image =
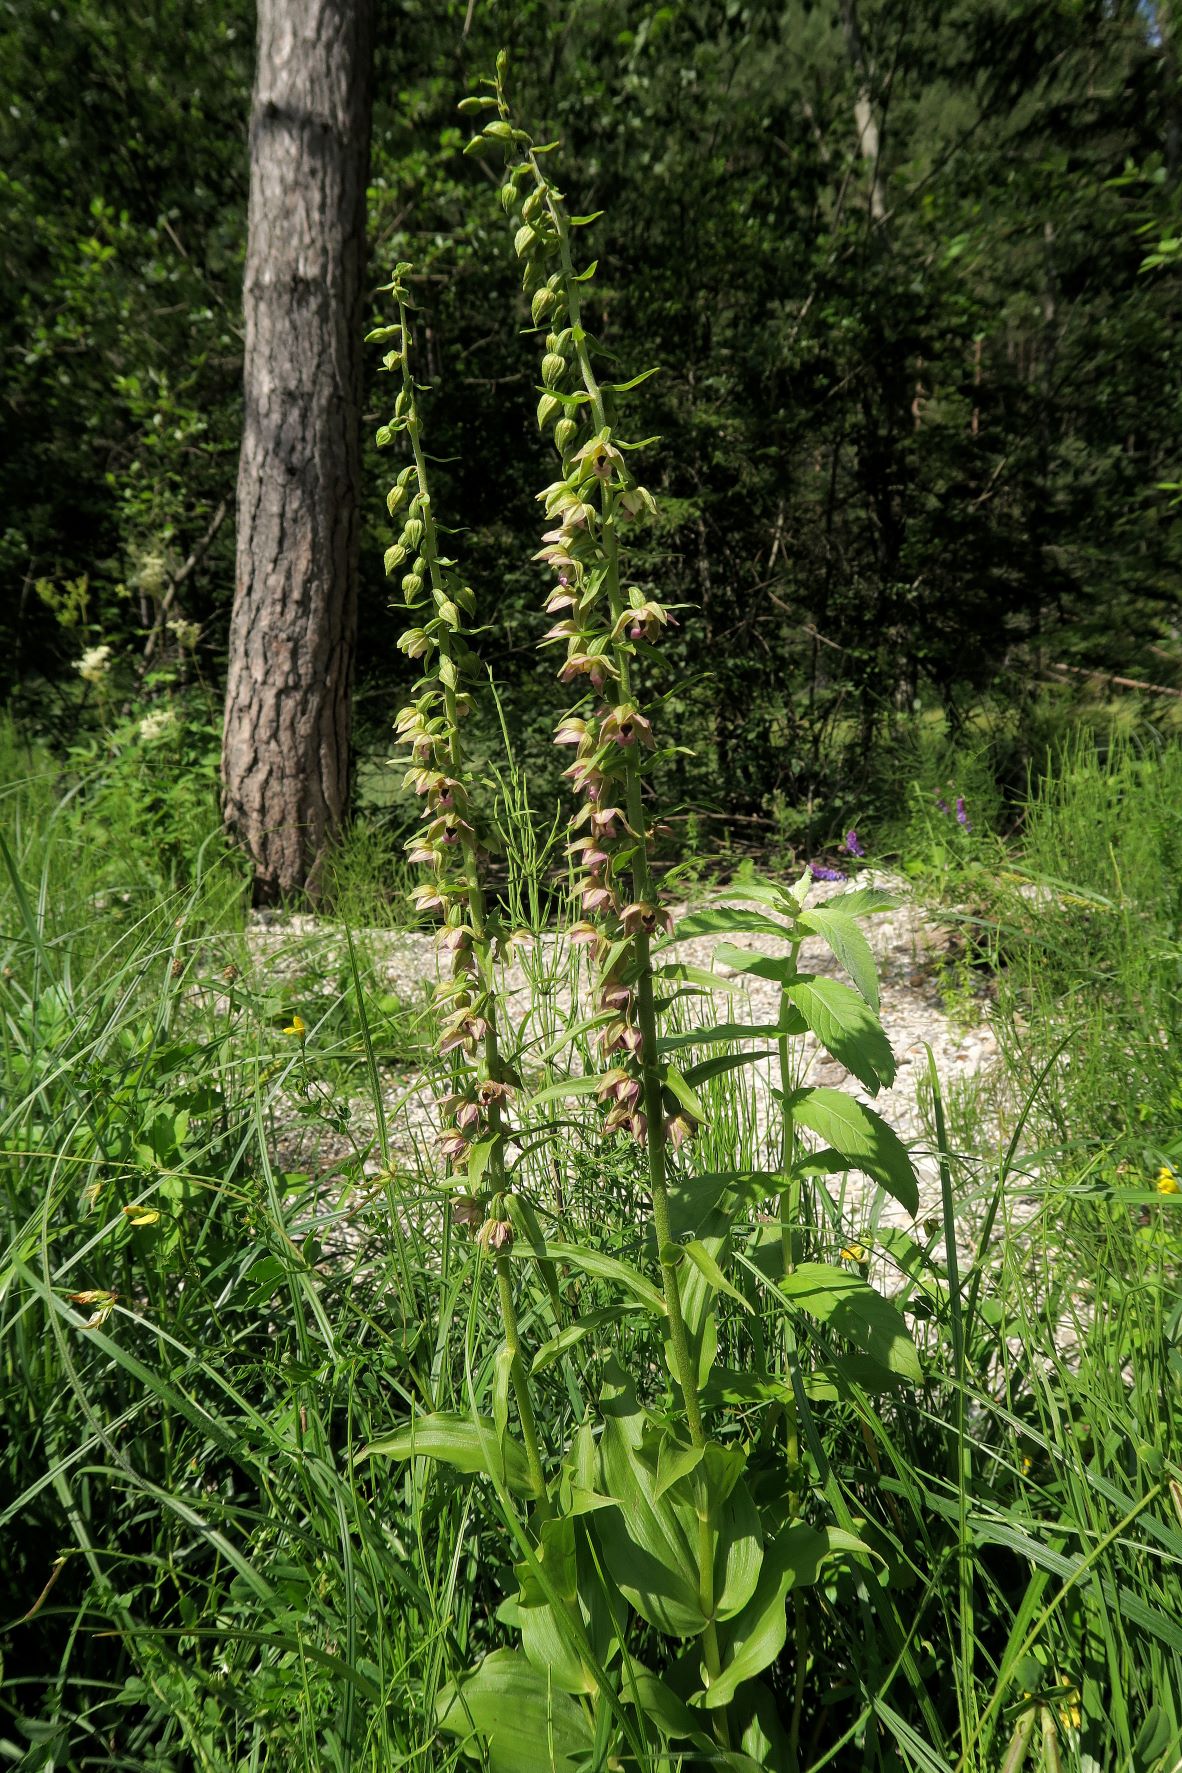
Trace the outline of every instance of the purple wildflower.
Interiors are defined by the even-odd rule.
[[[864,858],[866,853],[858,838],[856,829],[852,829],[847,832],[844,842],[846,850],[855,857]]]
[[[809,867],[814,882],[827,882],[844,881],[846,877],[841,871],[826,867],[810,862]]]
[[[937,809],[947,816],[950,816],[951,810],[947,802],[937,793],[936,798]]]
[[[972,831],[972,824],[968,817],[963,796],[958,796],[956,800],[956,818],[958,823],[968,831]]]

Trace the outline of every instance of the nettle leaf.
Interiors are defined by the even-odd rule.
[[[497,1650],[486,1657],[473,1672],[446,1686],[437,1696],[436,1711],[439,1729],[461,1739],[478,1738],[486,1748],[489,1773],[570,1773],[585,1762],[593,1747],[592,1727],[584,1709],[516,1650]]]
[[[889,1043],[876,1015],[857,992],[838,981],[822,977],[800,977],[786,987],[788,995],[821,1045],[863,1084],[871,1094],[877,1094],[880,1087],[889,1087],[896,1075],[896,1063]]]
[[[686,963],[671,963],[653,967],[654,977],[678,981],[698,988],[703,992],[716,992],[733,994],[738,988],[734,980],[722,978],[711,970]]]
[[[355,1463],[371,1457],[388,1457],[401,1460],[425,1456],[449,1465],[460,1472],[493,1476],[519,1494],[534,1493],[525,1451],[518,1443],[499,1433],[493,1419],[443,1412],[413,1419],[389,1435],[379,1437],[360,1450]]]
[[[780,1098],[796,1123],[817,1133],[845,1158],[851,1168],[858,1169],[877,1182],[913,1216],[918,1210],[918,1185],[908,1153],[896,1133],[871,1109],[843,1092],[820,1085],[798,1090]]]
[[[735,883],[731,891],[733,897],[745,901],[753,901],[767,906],[782,916],[794,921],[798,913],[799,905],[794,891],[777,882],[758,876],[751,876]]]
[[[723,905],[689,913],[677,921],[674,933],[661,947],[664,948],[681,941],[705,935],[759,933],[772,935],[789,942],[792,938],[791,928],[752,908]]]
[[[781,958],[761,955],[751,950],[738,947],[728,943],[720,943],[714,953],[715,964],[728,967],[737,972],[771,980],[784,986],[797,976],[797,968],[791,958],[786,956]]]
[[[900,901],[895,895],[882,889],[873,887],[862,887],[841,892],[828,901],[825,908],[835,910],[845,917],[873,915],[899,908]]]
[[[918,1354],[900,1310],[859,1275],[827,1264],[808,1262],[799,1264],[778,1283],[784,1297],[822,1323],[839,1332],[890,1371],[919,1384],[923,1380]]]
[[[867,1003],[877,1012],[880,1006],[877,970],[872,950],[866,936],[853,917],[830,904],[801,913],[800,928],[824,940],[836,959],[844,968]]]

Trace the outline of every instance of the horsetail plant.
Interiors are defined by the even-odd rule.
[[[510,1228],[528,1169],[506,1151],[503,1111],[522,1080],[504,1066],[497,1042],[494,939],[480,884],[481,834],[459,747],[471,598],[438,552],[409,369],[403,267],[394,278],[400,313],[394,356],[404,373],[394,425],[408,431],[416,460],[402,477],[411,516],[389,562],[411,565],[403,584],[409,603],[433,610],[402,642],[429,667],[398,727],[413,749],[412,781],[426,797],[425,829],[411,853],[434,869],[416,902],[443,917],[440,944],[453,958],[444,1043],[473,1061],[472,1080],[452,1093],[443,1150],[491,1232],[524,1451],[501,1436],[490,1453],[490,1423],[421,1418],[369,1449],[401,1457],[424,1453],[489,1477],[510,1509],[511,1466],[535,1505],[527,1522],[510,1516],[522,1553],[519,1589],[497,1616],[520,1633],[521,1650],[495,1650],[440,1697],[439,1726],[495,1773],[722,1767],[737,1773],[796,1770],[811,1629],[801,1597],[838,1564],[854,1571],[899,1662],[911,1667],[907,1634],[874,1570],[877,1553],[857,1529],[866,1507],[827,1464],[812,1410],[839,1406],[874,1433],[873,1396],[921,1375],[903,1314],[857,1270],[823,1259],[826,1220],[841,1218],[825,1184],[856,1169],[915,1213],[918,1191],[907,1151],[882,1119],[850,1094],[800,1082],[800,1037],[811,1036],[874,1094],[894,1076],[894,1060],[880,1024],[873,955],[857,920],[891,903],[872,887],[809,907],[811,882],[745,881],[741,900],[675,918],[657,883],[653,852],[659,746],[643,685],[674,615],[654,591],[628,581],[626,527],[657,508],[628,465],[636,447],[616,429],[615,401],[642,380],[605,384],[582,304],[596,267],[575,268],[575,240],[594,217],[570,215],[541,148],[512,120],[500,60],[495,81],[460,108],[487,117],[473,146],[508,150],[502,196],[542,352],[537,419],[556,447],[560,471],[539,496],[548,522],[536,559],[547,569],[545,646],[562,648],[558,679],[582,694],[559,720],[554,742],[574,751],[566,774],[580,802],[568,841],[582,913],[567,934],[588,953],[596,1072],[543,1090],[515,1110],[535,1143],[548,1134],[532,1117],[556,1093],[598,1100],[592,1141],[635,1147],[650,1213],[630,1263],[530,1233],[526,1254],[538,1260],[569,1319],[525,1366],[512,1307]],[[714,1078],[770,1058],[778,1063],[765,1168],[694,1170]],[[778,982],[781,1010],[775,1024],[670,1028],[665,1013],[674,1001],[705,998],[722,982],[676,960],[686,937],[770,935],[783,949],[773,956],[726,943],[715,952],[725,967]],[[565,1444],[539,1448],[529,1389],[558,1369],[578,1420]],[[626,1372],[613,1338],[640,1307],[656,1331],[647,1359]],[[800,970],[807,939],[824,941],[854,985]],[[802,1212],[806,1189],[816,1191],[820,1212]],[[607,1302],[592,1310],[590,1288],[607,1287]]]

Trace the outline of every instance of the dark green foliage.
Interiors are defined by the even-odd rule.
[[[1140,4],[862,2],[857,15],[868,93],[880,130],[884,219],[875,219],[853,119],[859,84],[837,1],[582,8],[414,2],[381,15],[370,211],[374,289],[400,256],[415,258],[441,499],[469,528],[462,548],[490,625],[484,640],[528,766],[549,769],[527,605],[539,582],[524,558],[541,445],[533,429],[534,343],[488,321],[494,310],[520,313],[490,170],[465,157],[455,103],[507,44],[522,105],[562,139],[586,206],[609,211],[591,238],[601,266],[592,316],[662,372],[632,398],[637,430],[662,434],[661,526],[639,560],[666,600],[700,610],[673,651],[672,711],[696,754],[677,763],[671,789],[710,813],[767,820],[813,849],[875,796],[876,749],[906,727],[916,700],[943,710],[955,733],[989,687],[1023,709],[1059,664],[1177,684],[1178,530],[1170,511],[1178,476],[1178,72],[1154,9]],[[74,719],[72,658],[97,638],[136,654],[159,597],[226,501],[231,513],[182,591],[215,668],[232,586],[234,477],[239,426],[239,297],[252,22],[248,8],[162,0],[130,13],[93,1],[67,7],[51,33],[34,6],[11,8],[0,31],[0,65],[15,102],[0,119],[3,402],[3,670],[40,685],[29,709],[54,726]],[[384,756],[387,691],[370,703],[369,678],[389,679],[397,630],[381,573],[383,468],[371,456],[364,559],[361,753]],[[63,634],[44,601],[86,578],[87,609]]]

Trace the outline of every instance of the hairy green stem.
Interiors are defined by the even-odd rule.
[[[550,1513],[550,1499],[541,1457],[532,1400],[522,1357],[511,1273],[511,1258],[499,1254],[494,1262],[505,1341],[510,1354],[510,1376],[515,1396],[524,1446],[540,1514]]]
[[[636,1015],[642,1039],[641,1070],[653,1228],[659,1257],[674,1372],[681,1395],[691,1442],[697,1448],[706,1444],[697,1377],[682,1306],[677,1255],[672,1236],[667,1183],[667,1144],[658,1040],[659,1036],[649,938],[642,930],[633,937],[636,966]],[[595,425],[601,431],[607,423],[604,402],[587,347],[565,213],[551,194],[547,203],[558,234],[570,325],[581,377],[589,399]],[[631,871],[634,900],[652,905],[657,899],[649,863],[647,828],[637,742],[628,751],[626,762],[626,815],[634,846]],[[714,1618],[713,1569],[714,1539],[708,1510],[699,1514],[699,1577],[701,1606],[709,1621],[703,1634],[703,1656],[709,1681],[721,1672],[721,1656]],[[605,562],[604,584],[613,630],[623,614],[614,495],[605,483],[600,488],[601,535]],[[622,701],[632,700],[629,651],[617,646],[615,656]],[[729,1723],[725,1706],[715,1714],[715,1730],[721,1746],[730,1747]]]
[[[542,1511],[549,1512],[550,1498],[541,1457],[531,1393],[522,1355],[509,1257],[498,1256],[494,1263],[502,1325],[510,1358],[510,1376],[533,1486]],[[475,842],[467,835],[461,838],[472,945],[488,1007],[488,1031],[483,1041],[484,1065],[489,1078],[499,1081],[499,1053],[495,1011],[496,985],[493,947],[488,928],[487,911]],[[412,403],[407,425],[422,504],[423,542],[435,601],[442,599],[443,589],[438,563],[438,546],[426,462],[420,439],[417,409]],[[499,1102],[489,1106],[488,1122],[493,1141],[487,1172],[493,1197],[499,1199],[506,1189],[502,1119]],[[452,776],[459,778],[463,763],[458,731],[459,711],[454,687],[441,679],[448,727],[448,761]],[[452,659],[448,630],[441,626],[437,643],[441,659]],[[399,304],[404,353],[408,336],[406,310]],[[410,385],[409,370],[404,369],[405,384]]]

